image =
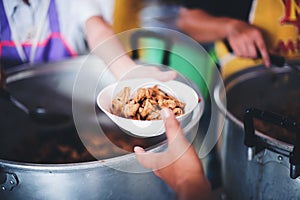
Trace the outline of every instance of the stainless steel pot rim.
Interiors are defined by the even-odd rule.
[[[79,56],[79,57],[62,61],[53,62],[47,63],[27,64],[21,65],[15,68],[9,69],[7,72],[8,75],[7,80],[8,83],[13,83],[13,82],[42,75],[46,75],[50,73],[62,72],[66,71],[67,72],[71,70],[75,73],[80,69],[82,63],[86,62],[88,56]],[[14,161],[0,159],[0,167],[8,167],[21,169],[28,170],[55,170],[73,170],[86,168],[87,169],[102,166],[116,165],[120,162],[129,161],[136,156],[134,153],[129,153],[127,154],[102,160],[93,161],[85,162],[72,163],[60,164],[46,164],[30,163]],[[192,120],[182,129],[186,133],[192,129],[199,121],[203,114],[205,105],[200,106],[199,103],[197,107],[193,112]],[[167,141],[163,141],[151,147],[147,150],[154,152],[158,152],[166,148]],[[89,62],[100,61],[95,57],[88,61]],[[204,101],[200,103],[204,104]]]
[[[21,74],[24,72],[31,71],[28,73],[24,73],[23,75],[25,74],[28,75],[20,78],[25,78],[29,77],[30,73],[34,73],[38,72],[42,72],[46,73],[54,71],[60,71],[62,70],[72,68],[70,69],[78,68],[80,67],[82,63],[86,61],[89,57],[93,61],[99,61],[99,58],[92,56],[83,55],[74,58],[70,58],[63,60],[59,61],[55,61],[44,63],[36,63],[32,64],[28,63],[20,65],[7,69],[6,71],[8,75],[15,74]],[[7,77],[7,80],[10,80],[10,77]],[[52,67],[55,66],[57,67]]]
[[[25,170],[43,170],[41,171],[48,170],[54,171],[59,170],[70,171],[80,169],[89,169],[97,167],[106,166],[112,166],[116,165],[121,162],[132,162],[133,158],[135,159],[135,155],[134,153],[130,153],[125,155],[107,159],[103,160],[86,162],[75,163],[59,164],[42,164],[28,163],[20,162],[5,160],[0,159],[0,167],[8,167],[12,169],[15,168]],[[183,129],[184,133],[186,133],[194,127],[199,121],[204,111],[202,108],[204,108],[199,103],[197,107],[193,112],[193,116],[191,122],[186,125]],[[155,145],[148,149],[147,150],[151,152],[159,152],[163,150],[167,147],[167,141],[165,140]]]
[[[263,66],[255,66],[237,73],[225,80],[226,84],[225,83],[225,88],[227,91],[229,90],[237,84],[243,81],[247,80],[251,78],[260,76],[264,74],[269,73],[267,69]],[[224,114],[237,125],[243,129],[244,129],[244,126],[242,121],[238,119],[229,111],[225,107],[222,102],[221,98],[226,98],[226,94],[221,94],[221,85],[220,87],[219,85],[215,87],[214,94],[214,99],[220,111]],[[255,134],[262,138],[267,143],[275,148],[279,148],[285,151],[287,151],[291,152],[293,149],[293,145],[287,143],[268,136],[263,133],[259,131],[255,130]],[[291,71],[292,70],[287,67],[283,67],[285,68],[277,68],[269,69],[273,71],[271,72],[277,74],[291,72]]]
[[[132,159],[136,157],[134,153],[130,153],[125,155],[107,159],[105,160],[92,161],[84,162],[73,163],[61,164],[44,164],[30,163],[13,161],[5,160],[0,159],[0,167],[14,169],[22,170],[39,171],[43,171],[47,170],[54,171],[71,171],[76,170],[91,169],[99,167],[116,165],[121,162],[132,162]],[[166,147],[166,141],[164,141],[159,145],[162,145],[152,149],[153,152],[157,152]]]

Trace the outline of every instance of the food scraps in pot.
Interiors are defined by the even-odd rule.
[[[119,93],[115,97],[112,102],[112,113],[118,116],[136,120],[157,120],[161,119],[160,112],[161,108],[168,108],[172,110],[176,117],[184,114],[184,110],[185,104],[174,97],[159,89],[157,85],[152,86],[154,87],[144,88],[139,88],[135,94],[131,99],[130,96],[130,88],[126,87]]]

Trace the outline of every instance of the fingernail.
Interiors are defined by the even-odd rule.
[[[143,148],[139,147],[140,146],[135,146],[134,148],[134,152],[138,153],[143,152]]]
[[[171,116],[170,115],[169,109],[165,108],[162,108],[161,113],[163,119],[165,119]]]

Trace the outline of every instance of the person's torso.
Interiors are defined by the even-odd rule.
[[[249,20],[251,24],[253,24],[258,27],[263,31],[266,44],[270,53],[277,54],[285,57],[291,59],[300,58],[300,42],[299,38],[300,28],[300,1],[294,0],[288,0],[284,1],[280,0],[257,0],[253,6],[251,11]]]
[[[81,25],[76,17],[76,10],[70,0],[58,1],[53,0],[49,1],[32,1],[32,4],[26,6],[21,0],[14,0],[10,1],[6,0],[2,1],[1,14],[1,35],[0,39],[1,43],[1,59],[5,66],[14,66],[22,63],[31,62],[37,62],[59,60],[66,57],[75,56],[77,53],[80,54],[86,53],[88,49],[84,37],[84,33]],[[69,12],[64,11],[69,7]]]

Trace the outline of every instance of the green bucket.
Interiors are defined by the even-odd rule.
[[[210,86],[212,74],[212,69],[215,65],[214,61],[211,58],[207,52],[203,49],[199,52],[199,47],[197,48],[192,47],[187,44],[183,42],[178,41],[173,44],[170,50],[169,63],[169,67],[177,71],[182,75],[193,81],[198,87],[202,93],[204,98],[207,99],[209,94],[208,89]],[[140,57],[139,60],[146,63],[151,64],[162,64],[163,57],[164,53],[164,43],[162,40],[155,38],[144,38],[139,41],[144,48],[139,52]]]

